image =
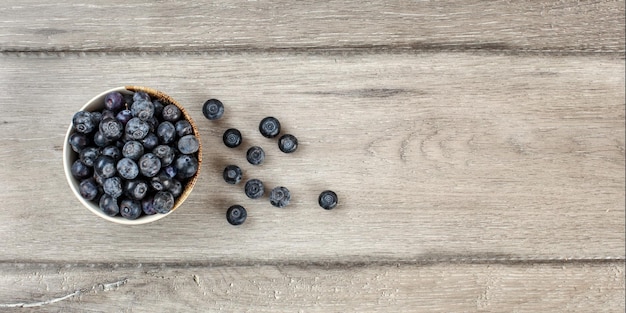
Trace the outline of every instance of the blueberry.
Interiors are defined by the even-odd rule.
[[[330,210],[334,208],[338,203],[338,198],[336,193],[330,190],[325,190],[319,195],[318,202],[320,206],[326,210]]]
[[[132,159],[125,157],[118,161],[116,167],[118,174],[123,178],[128,180],[135,179],[139,174],[139,169],[137,164]]]
[[[151,186],[153,190],[159,191],[168,190],[172,183],[172,178],[170,178],[166,175],[164,175],[158,174],[160,175],[155,176],[150,179],[150,186]]]
[[[142,139],[140,141],[144,147],[144,150],[151,150],[155,148],[158,144],[158,138],[155,134],[151,132]]]
[[[137,201],[132,200],[128,199],[123,199],[121,202],[119,207],[121,216],[131,220],[137,219],[141,214],[142,212],[141,204]]]
[[[152,195],[150,195],[141,200],[141,204],[143,212],[147,215],[152,215],[157,213],[155,209],[154,208],[153,202],[154,196]]]
[[[94,179],[92,178],[82,180],[79,186],[79,192],[84,199],[89,200],[93,200],[97,197],[98,193],[98,186]]]
[[[166,191],[159,191],[154,195],[153,204],[155,211],[158,213],[164,214],[170,212],[174,205],[174,198],[172,194],[170,192]]]
[[[120,210],[116,198],[114,198],[107,194],[103,194],[99,202],[99,206],[103,213],[109,216],[114,216],[118,214]]]
[[[133,116],[138,118],[144,121],[146,121],[152,118],[154,113],[154,106],[152,102],[148,100],[135,100],[135,101],[131,107],[131,111]]]
[[[93,167],[95,160],[100,154],[100,149],[96,147],[90,147],[92,146],[82,149],[79,155],[80,160],[86,165],[90,167]]]
[[[94,181],[100,186],[103,186],[104,184],[104,178],[101,177],[94,169],[93,177]]]
[[[76,132],[71,134],[68,140],[71,147],[73,151],[77,153],[81,152],[81,150],[88,146],[90,143],[89,137],[83,133],[80,133]]]
[[[239,205],[234,205],[230,207],[229,207],[226,214],[227,220],[231,225],[240,225],[244,223],[246,219],[247,215],[247,211],[246,210],[243,206]]]
[[[148,123],[149,127],[149,131],[150,133],[154,133],[156,130],[159,124],[159,120],[155,117],[153,115],[153,117],[147,120],[146,122]]]
[[[161,116],[162,118],[162,112],[164,107],[162,103],[158,100],[154,100],[152,101],[154,108],[154,115],[157,116]]]
[[[158,127],[156,133],[157,137],[158,137],[161,144],[169,144],[175,140],[176,134],[175,126],[170,122],[169,121],[165,121],[158,125]]]
[[[132,141],[127,141],[124,145],[122,149],[122,155],[125,157],[136,161],[137,160],[142,156],[144,152],[144,148],[142,144],[138,141],[130,140]]]
[[[289,204],[291,196],[290,197],[290,192],[287,188],[280,186],[282,187],[277,187],[273,189],[270,193],[269,198],[271,204],[276,207],[281,208],[282,208]]]
[[[168,177],[173,178],[177,175],[177,171],[175,166],[171,165],[170,165],[163,167],[163,172],[167,174]]]
[[[230,184],[237,184],[241,181],[242,177],[242,169],[235,165],[229,165],[224,169],[223,173],[223,177],[226,182]]]
[[[106,95],[104,100],[105,108],[110,111],[117,112],[123,108],[123,104],[125,103],[124,98],[121,93],[117,92],[111,92]]]
[[[259,165],[264,161],[265,155],[264,150],[260,147],[256,146],[252,146],[254,147],[249,148],[247,152],[246,157],[249,163],[253,165]]]
[[[129,120],[133,118],[132,112],[130,110],[126,109],[124,109],[117,113],[116,118],[119,121],[125,126]]]
[[[174,122],[178,121],[181,118],[182,114],[181,110],[176,106],[172,104],[168,104],[170,105],[165,106],[162,111],[162,116],[165,121]]]
[[[219,119],[223,116],[224,112],[224,107],[221,101],[220,101],[216,99],[208,99],[203,105],[202,111],[204,116],[208,119],[211,120],[215,120]]]
[[[114,176],[104,180],[104,192],[114,198],[117,198],[121,196],[123,192],[122,185],[122,181],[119,177],[115,176]]]
[[[93,111],[95,112],[90,112],[92,120],[92,122],[95,124],[93,125],[97,125],[101,122],[102,118],[102,113],[97,111]]]
[[[226,146],[230,148],[234,148],[239,146],[240,145],[242,141],[242,137],[241,133],[238,129],[232,128],[226,130],[223,135],[223,141]]]
[[[147,177],[152,177],[158,174],[161,167],[161,163],[158,157],[152,153],[147,153],[140,157],[138,164],[141,174]]]
[[[184,179],[189,178],[195,175],[197,171],[199,166],[198,161],[194,156],[182,154],[175,160],[174,165],[177,171],[177,177]]]
[[[105,119],[114,118],[116,117],[116,113],[112,111],[104,109],[101,113],[101,117],[100,121],[104,120]]]
[[[122,137],[124,130],[124,125],[120,121],[115,118],[107,118],[103,119],[99,125],[99,131],[106,139],[111,140],[116,140]]]
[[[179,197],[182,193],[183,189],[183,185],[182,184],[179,180],[173,179],[172,178],[172,182],[168,190],[175,198]]]
[[[176,132],[179,137],[184,137],[182,136],[193,134],[193,128],[189,121],[185,120],[180,120],[176,122],[175,127]]]
[[[260,122],[259,126],[259,130],[261,134],[265,137],[269,138],[273,138],[277,136],[280,132],[281,128],[280,123],[276,118],[272,117],[266,117]]]
[[[278,145],[280,150],[285,153],[291,153],[295,151],[296,151],[298,145],[298,141],[296,137],[292,135],[288,134],[284,134],[286,135],[281,136],[278,141]]]
[[[109,156],[103,155],[97,158],[94,164],[94,169],[97,174],[104,179],[112,177],[116,174],[116,167],[114,159]]]
[[[140,140],[146,137],[150,129],[150,125],[146,122],[140,119],[135,117],[128,121],[125,128],[125,132],[134,140]]]
[[[73,163],[71,167],[71,172],[74,177],[79,180],[85,179],[92,176],[92,169],[86,165],[80,159],[76,159]]]
[[[145,181],[141,180],[129,180],[124,183],[124,193],[132,199],[138,200],[142,200],[147,194],[149,190],[149,186]]]
[[[179,151],[184,154],[191,154],[197,152],[199,149],[199,143],[197,139],[194,135],[186,135],[184,136],[178,140],[178,145],[177,143],[178,149]]]
[[[251,179],[246,182],[244,190],[246,195],[247,196],[252,199],[256,199],[262,197],[264,193],[264,186],[262,182],[260,180],[256,179]]]
[[[132,99],[133,97],[133,105],[135,102],[142,101],[151,101],[150,96],[145,92],[142,91],[138,91],[134,93]]]
[[[108,156],[112,158],[112,159],[116,161],[121,159],[122,158],[122,154],[117,146],[110,145],[103,148],[102,147],[101,155]]]
[[[95,130],[97,124],[94,123],[90,112],[80,111],[75,113],[72,120],[74,128],[77,132],[82,133],[88,134]]]
[[[153,149],[153,153],[159,158],[161,162],[161,166],[169,166],[174,160],[176,156],[176,154],[175,150],[171,147],[167,145],[161,145],[157,146]]]
[[[103,147],[108,145],[112,143],[112,141],[107,139],[100,131],[96,131],[96,132],[93,137],[93,141],[95,145],[99,147]]]

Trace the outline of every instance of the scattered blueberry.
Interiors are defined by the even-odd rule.
[[[204,116],[208,119],[211,120],[215,120],[219,119],[223,116],[224,112],[224,107],[221,101],[220,101],[216,99],[208,99],[203,105],[202,111]]]
[[[330,210],[334,208],[338,203],[338,198],[336,193],[330,190],[326,190],[321,193],[318,199],[318,202],[320,206],[326,210]]]
[[[240,225],[244,223],[247,217],[247,212],[246,210],[243,206],[239,205],[234,205],[230,207],[229,207],[226,214],[227,220],[231,225]]]
[[[104,192],[114,198],[117,198],[121,196],[123,192],[122,185],[122,181],[119,177],[115,176],[105,179],[103,187],[104,187]]]
[[[115,118],[107,118],[103,119],[99,125],[99,131],[106,139],[111,140],[116,140],[122,137],[124,130],[124,125],[120,121]]]
[[[235,165],[229,165],[224,169],[223,173],[223,177],[226,182],[230,184],[237,184],[241,181],[242,177],[242,169]]]
[[[265,137],[269,138],[273,138],[277,136],[280,132],[281,128],[280,123],[277,118],[271,117],[266,117],[260,122],[259,126],[259,130],[261,134]]]
[[[178,121],[182,116],[182,113],[180,109],[176,106],[172,104],[168,104],[170,105],[165,106],[162,111],[162,116],[165,121],[174,122]]]
[[[171,122],[167,121],[165,121],[158,125],[156,132],[157,137],[159,138],[159,142],[162,144],[169,144],[173,142],[176,136],[176,132],[175,127]]]
[[[152,118],[154,114],[154,106],[152,102],[148,100],[142,99],[140,100],[135,100],[135,101],[131,107],[131,111],[133,116],[138,118],[144,121],[146,121]],[[134,94],[137,95],[137,93]]]
[[[253,165],[259,165],[263,162],[265,158],[265,154],[263,149],[261,147],[257,146],[252,146],[254,147],[249,148],[246,154],[246,157],[249,163]]]
[[[178,140],[178,145],[177,143],[178,149],[179,151],[184,154],[191,154],[197,152],[199,149],[199,143],[197,139],[194,135],[186,135],[184,136]]]
[[[81,180],[92,176],[92,169],[86,165],[80,159],[76,159],[73,163],[71,167],[71,172],[74,177],[79,180]]]
[[[87,200],[93,200],[97,197],[98,193],[98,186],[94,179],[92,178],[88,179],[82,180],[79,186],[79,191],[82,197]]]
[[[175,161],[174,165],[177,171],[177,177],[184,179],[192,177],[197,171],[199,166],[198,161],[195,156],[182,154]]]
[[[93,120],[90,112],[83,111],[79,111],[74,114],[73,118],[73,122],[74,128],[77,132],[82,133],[88,134],[95,130],[97,124],[95,124]]]
[[[241,133],[238,129],[232,128],[226,130],[223,135],[223,141],[226,146],[230,148],[234,148],[239,146],[240,145],[242,141],[242,137]]]
[[[169,212],[170,212],[174,205],[175,200],[173,196],[170,192],[166,191],[159,191],[154,195],[153,204],[154,208],[157,213],[165,214]]]
[[[125,103],[124,98],[121,93],[117,92],[111,92],[106,95],[104,100],[105,108],[113,112],[117,112],[123,108],[123,104]]]
[[[270,203],[274,206],[280,208],[282,208],[289,204],[290,200],[291,197],[290,192],[286,187],[277,187],[271,190],[269,197]]]
[[[139,174],[139,168],[135,161],[127,157],[125,157],[118,161],[116,167],[118,174],[123,178],[129,180],[135,179]]]
[[[246,196],[247,196],[252,199],[256,199],[262,197],[264,193],[264,186],[262,182],[260,180],[256,179],[251,179],[246,182],[244,189]]]
[[[123,199],[120,204],[119,208],[121,216],[131,220],[137,219],[140,216],[142,212],[141,204],[137,201],[136,201],[129,199]]]
[[[125,132],[134,140],[140,140],[146,137],[149,132],[150,128],[149,124],[147,122],[135,117],[128,121],[125,128]]]
[[[114,216],[118,214],[120,210],[116,198],[114,198],[107,194],[103,194],[99,202],[99,206],[103,213],[109,216]]]
[[[282,136],[281,136],[278,141],[278,145],[280,150],[285,153],[291,153],[295,151],[296,151],[298,145],[298,141],[296,137],[290,134],[286,134]]]
[[[83,148],[87,147],[90,143],[88,136],[83,133],[79,133],[75,132],[75,133],[71,134],[68,141],[73,151],[79,153]]]
[[[159,171],[161,167],[161,163],[158,157],[152,153],[147,153],[140,157],[138,164],[141,174],[147,177],[152,177],[156,175]]]
[[[180,120],[176,122],[175,127],[176,132],[179,138],[180,137],[184,137],[182,136],[193,134],[193,128],[191,124],[186,120]]]

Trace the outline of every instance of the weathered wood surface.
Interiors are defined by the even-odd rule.
[[[625,126],[624,1],[445,1],[325,2],[321,3],[248,1],[203,3],[186,1],[141,3],[128,1],[8,1],[0,7],[0,311],[14,311],[30,305],[32,311],[315,311],[328,312],[363,311],[624,312],[625,207]],[[61,165],[61,146],[72,114],[88,99],[106,89],[128,84],[154,87],[178,99],[198,122],[206,159],[196,190],[178,211],[157,223],[136,227],[121,227],[93,216],[70,194]],[[222,183],[221,171],[229,162],[243,166],[246,178],[261,178],[270,186],[285,185],[294,193],[292,205],[280,211],[266,202],[247,199],[241,189]],[[298,135],[301,145],[297,153],[285,156],[256,130],[259,120],[269,114],[279,117],[286,131]],[[220,98],[228,107],[224,120],[212,123],[203,118],[199,106],[210,97]],[[226,224],[224,212],[234,202],[249,207],[249,220],[240,228]],[[247,141],[241,149],[229,150],[221,142],[221,133],[230,126],[241,129]],[[253,143],[266,147],[267,161],[261,168],[247,165],[243,151]],[[337,209],[325,212],[315,204],[320,190],[337,190],[341,203]]]

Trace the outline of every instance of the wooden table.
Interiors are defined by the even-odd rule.
[[[106,312],[216,312],[623,312],[625,307],[625,154],[624,1],[352,1],[295,2],[291,1],[7,1],[0,8],[0,311]],[[198,184],[184,205],[165,219],[143,226],[122,226],[100,219],[82,207],[67,185],[61,163],[64,135],[74,112],[93,96],[106,89],[126,85],[148,86],[168,93],[185,106],[199,126],[205,153]],[[220,171],[230,163],[241,165],[247,178],[261,178],[269,186],[286,185],[293,193],[292,203],[284,209],[273,208],[267,200],[246,199],[241,186],[226,185]],[[275,142],[258,134],[258,123],[264,116],[276,116],[301,141],[297,153],[280,154]],[[227,110],[223,119],[213,123],[202,117],[201,104],[208,98],[222,99]],[[248,220],[240,227],[229,226],[225,218],[226,207],[238,203],[248,207]],[[230,126],[242,130],[246,147],[230,150],[221,143],[221,134]],[[244,151],[250,145],[261,145],[267,152],[267,161],[258,168],[245,163]],[[323,189],[334,189],[341,199],[338,208],[327,212],[317,205],[317,197]]]

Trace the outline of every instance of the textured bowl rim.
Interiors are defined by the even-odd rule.
[[[79,110],[91,111],[103,107],[103,103],[104,97],[111,92],[130,93],[138,91],[142,91],[147,93],[152,97],[156,97],[177,106],[181,111],[183,115],[191,124],[195,135],[198,139],[199,143],[199,148],[197,153],[198,163],[198,169],[196,173],[188,182],[180,196],[177,199],[171,211],[165,214],[143,215],[137,219],[131,220],[125,218],[118,215],[113,217],[104,214],[96,204],[83,198],[80,194],[79,189],[79,182],[71,175],[71,166],[76,158],[76,154],[71,148],[69,144],[69,136],[74,132],[72,122],[69,126],[64,140],[63,149],[63,164],[66,179],[72,191],[78,200],[88,209],[96,215],[104,219],[115,223],[127,225],[138,225],[153,222],[161,219],[167,216],[180,207],[190,194],[198,179],[200,172],[202,160],[202,147],[198,129],[195,123],[184,107],[172,98],[160,91],[146,87],[138,86],[124,86],[110,89],[103,92],[97,95],[83,105]],[[98,102],[102,103],[98,106]]]

